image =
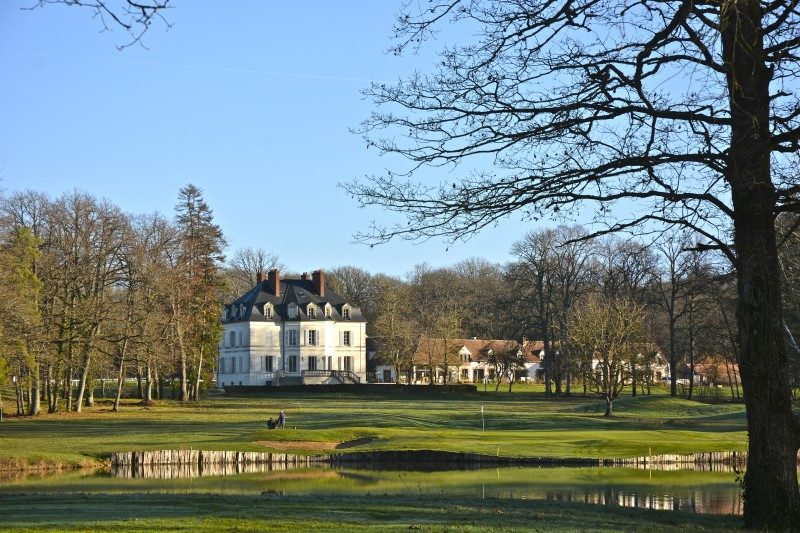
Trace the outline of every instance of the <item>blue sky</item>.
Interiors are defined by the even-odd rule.
[[[394,57],[385,53],[398,0],[345,2],[179,1],[167,16],[173,27],[168,31],[157,25],[143,38],[147,49],[134,46],[119,52],[114,45],[126,42],[122,31],[104,32],[88,10],[56,6],[24,11],[34,0],[8,0],[0,3],[0,174],[5,191],[30,188],[56,195],[77,188],[109,199],[127,211],[172,213],[178,189],[189,181],[201,187],[233,249],[246,246],[261,247],[278,254],[285,265],[296,272],[351,263],[373,272],[402,274],[421,261],[440,267],[474,255],[505,262],[511,243],[534,226],[515,220],[490,228],[466,243],[451,244],[435,240],[420,244],[394,242],[373,248],[352,243],[352,234],[375,219],[387,220],[380,210],[359,210],[336,183],[402,165],[365,148],[361,138],[348,132],[370,113],[371,105],[359,92],[372,80],[391,80],[432,63],[432,55]],[[427,173],[431,179],[446,178],[440,171]]]

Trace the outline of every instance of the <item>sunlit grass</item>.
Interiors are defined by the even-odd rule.
[[[213,450],[290,451],[278,443],[293,440],[290,453],[321,453],[319,443],[345,443],[359,439],[356,445],[340,451],[427,449],[533,457],[573,457],[612,458],[667,453],[687,453],[701,451],[743,450],[746,442],[744,408],[738,404],[704,404],[662,395],[623,397],[616,402],[614,418],[603,418],[603,403],[596,398],[576,396],[546,400],[541,392],[520,390],[512,393],[443,394],[433,391],[376,394],[293,392],[275,392],[259,397],[215,397],[187,405],[172,401],[160,401],[148,409],[131,400],[123,404],[121,412],[112,413],[108,404],[100,403],[80,414],[68,413],[8,419],[0,427],[0,459],[1,463],[76,463],[106,460],[113,452],[143,449],[179,449],[192,448]],[[287,430],[266,430],[266,420],[282,409],[288,414]]]

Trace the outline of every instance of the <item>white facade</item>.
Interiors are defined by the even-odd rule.
[[[217,380],[218,386],[235,385],[251,386],[258,385],[263,386],[273,381],[275,372],[284,371],[287,376],[301,376],[303,370],[324,370],[351,371],[365,381],[366,373],[365,340],[366,342],[365,322],[337,322],[320,320],[319,322],[292,322],[280,323],[258,322],[223,324],[224,341],[220,346]]]
[[[298,378],[303,378],[303,383],[333,383],[325,376],[304,375],[304,371],[328,371],[351,372],[362,381],[366,382],[366,322],[360,319],[360,311],[346,303],[308,302],[298,304],[293,301],[285,302],[287,290],[295,283],[300,287],[310,287],[306,279],[280,281],[285,299],[278,303],[266,302],[226,306],[226,313],[223,319],[223,337],[220,347],[217,369],[217,386],[263,386],[276,383],[276,379],[295,378],[294,382],[299,383]],[[339,298],[328,290],[327,299]],[[262,298],[277,300],[268,294]],[[303,296],[310,297],[306,291]]]

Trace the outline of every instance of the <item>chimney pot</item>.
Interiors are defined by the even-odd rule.
[[[304,280],[308,280],[309,278],[308,274],[307,272],[303,272],[301,276],[301,279]]]

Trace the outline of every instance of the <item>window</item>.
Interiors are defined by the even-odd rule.
[[[296,346],[298,343],[298,331],[296,330],[288,330],[288,335],[287,344],[291,346]]]
[[[342,370],[347,371],[352,371],[353,367],[352,366],[352,357],[348,356],[346,356],[341,358],[342,360],[343,366]]]
[[[268,331],[266,335],[266,345],[268,346],[272,346],[273,344],[273,333],[272,331]]]
[[[294,319],[297,317],[297,309],[296,305],[292,303],[292,304],[289,305],[288,310],[288,314],[289,318]]]
[[[308,360],[308,369],[311,370],[316,370],[317,368],[317,358],[315,357],[309,357]]]
[[[220,358],[219,361],[219,371],[218,369],[219,374],[225,374],[225,360],[224,358]]]
[[[271,304],[266,304],[264,310],[264,314],[265,318],[270,319],[274,318],[273,317],[273,308]]]
[[[230,366],[230,374],[235,374],[236,372],[236,360],[235,358],[231,358],[230,361],[231,365]]]
[[[235,344],[235,332],[233,331],[231,331],[229,335],[229,347],[233,347]]]
[[[329,303],[325,307],[324,314],[325,312],[325,318],[329,318],[328,319],[332,318],[332,309]]]
[[[273,356],[261,356],[261,372],[273,372]]]
[[[297,361],[298,357],[296,356],[289,356],[288,361],[288,372],[297,372]]]
[[[307,314],[309,319],[316,319],[316,311],[317,311],[316,307],[312,304],[310,304],[307,308]]]
[[[343,333],[342,340],[342,344],[345,346],[351,346],[351,332],[349,331],[344,331]]]
[[[238,342],[239,346],[242,346],[243,344],[243,335],[241,331],[240,331],[238,335]]]
[[[350,320],[351,318],[351,310],[349,307],[345,306],[342,310],[342,315],[344,320]]]
[[[307,333],[307,345],[313,346],[318,344],[318,338],[317,331],[315,330],[308,330]]]

